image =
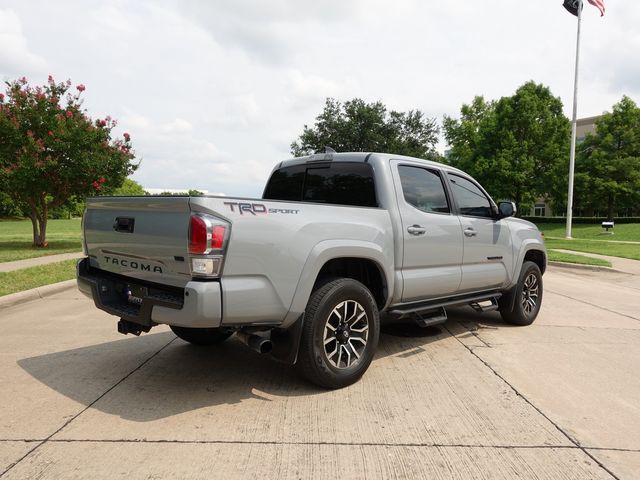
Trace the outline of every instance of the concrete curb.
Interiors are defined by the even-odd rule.
[[[548,265],[556,267],[571,269],[586,270],[596,272],[602,271],[616,273],[629,273],[620,270],[609,267],[590,265],[577,264],[565,262],[552,261],[548,261]]]
[[[72,288],[76,286],[76,279],[72,279],[67,281],[46,285],[28,290],[15,293],[0,297],[0,309],[6,308],[20,304],[47,297],[52,295]]]

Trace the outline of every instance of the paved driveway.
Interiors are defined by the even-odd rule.
[[[440,330],[426,330],[425,336],[403,337],[394,332],[382,334],[378,355],[362,382],[340,391],[321,391],[299,379],[293,370],[259,356],[234,340],[214,349],[195,348],[180,341],[164,326],[136,339],[116,334],[115,321],[73,290],[0,311],[0,472],[3,479],[116,478],[455,478],[640,479],[640,277],[551,269],[545,276],[546,290],[542,314],[532,327],[508,327],[494,314],[478,315],[469,309],[450,311],[450,319]]]

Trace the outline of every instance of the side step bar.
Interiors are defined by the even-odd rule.
[[[417,315],[429,316],[428,314],[433,312],[443,307],[469,304],[478,311],[487,311],[498,309],[497,301],[503,295],[498,290],[491,292],[485,292],[481,294],[468,295],[456,297],[452,297],[417,303],[412,304],[400,305],[390,310],[388,313],[396,319],[400,319]],[[480,306],[489,300],[493,305],[484,307]],[[483,309],[477,310],[474,304]]]
[[[414,318],[417,324],[421,327],[427,327],[440,324],[445,323],[448,317],[446,311],[444,307],[440,307],[432,312],[425,312],[421,314],[417,312],[414,314]]]
[[[469,304],[476,312],[480,313],[497,310],[499,308],[498,301],[498,297],[494,297],[481,301],[473,302]]]

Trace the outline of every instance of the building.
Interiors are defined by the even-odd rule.
[[[577,120],[576,125],[576,144],[578,145],[583,142],[587,134],[593,134],[596,130],[596,125],[595,123],[602,115],[587,117]],[[553,212],[551,205],[545,199],[541,198],[536,201],[536,202],[532,208],[530,214],[531,216],[542,217],[550,217],[555,215],[562,216],[567,212]]]

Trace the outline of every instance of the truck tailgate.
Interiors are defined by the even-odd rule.
[[[87,210],[84,217],[84,235],[91,266],[115,273],[142,280],[182,287],[191,279],[188,254],[188,235],[190,218],[189,197],[155,197],[97,197],[87,199]]]

